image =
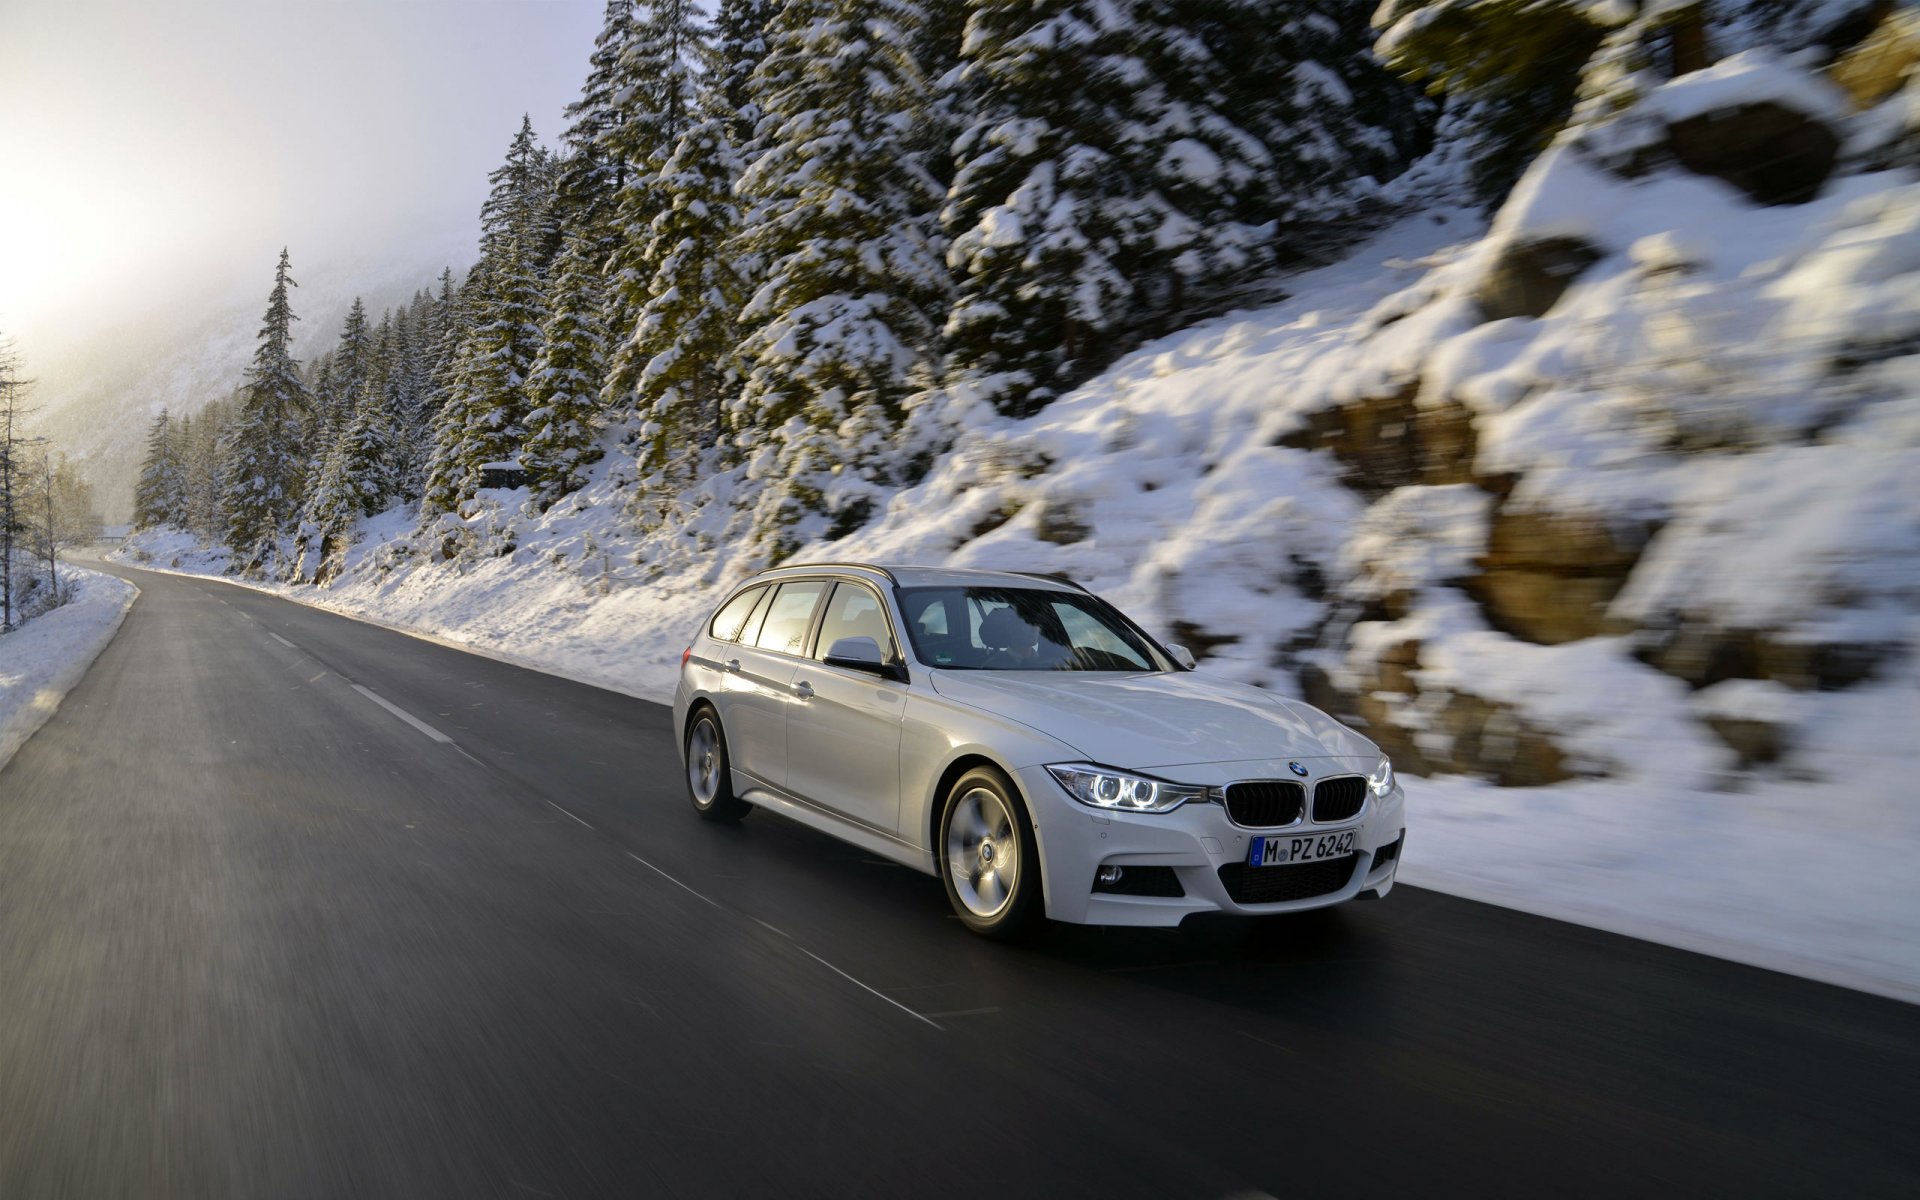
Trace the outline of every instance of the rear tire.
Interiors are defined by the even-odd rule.
[[[987,766],[971,770],[956,781],[945,798],[935,852],[949,900],[957,916],[971,931],[994,940],[1014,940],[1031,934],[1043,924],[1044,910],[1039,853],[1031,822],[1017,790],[1001,772]]]
[[[719,823],[736,823],[751,811],[751,805],[734,794],[724,735],[717,714],[709,707],[695,711],[686,736],[685,755],[689,796],[696,813],[703,819]]]

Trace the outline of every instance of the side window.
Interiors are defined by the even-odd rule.
[[[742,627],[767,588],[760,586],[743,591],[720,609],[711,622],[709,632],[716,639],[730,642],[738,640]]]
[[[877,595],[865,586],[842,582],[837,584],[824,614],[815,650],[815,657],[822,659],[835,641],[849,637],[870,637],[880,646],[883,656],[891,662],[897,655],[888,617]]]
[[[757,648],[793,654],[801,654],[814,610],[827,585],[823,580],[780,584],[765,616],[755,642]]]
[[[742,628],[737,639],[741,644],[751,645],[755,643],[776,591],[775,587],[767,587],[763,591],[751,614]]]

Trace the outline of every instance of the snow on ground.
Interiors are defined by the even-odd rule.
[[[1143,347],[1029,421],[981,420],[920,484],[895,494],[868,528],[798,555],[1067,572],[1201,655],[1203,672],[1292,693],[1343,605],[1368,611],[1336,649],[1350,661],[1408,639],[1421,644],[1408,720],[1463,691],[1552,733],[1576,778],[1547,787],[1501,787],[1459,776],[1405,777],[1412,823],[1403,877],[1409,882],[1920,1002],[1920,809],[1907,794],[1920,766],[1920,511],[1912,485],[1920,443],[1920,360],[1900,348],[1920,333],[1920,183],[1901,171],[1840,176],[1808,205],[1758,207],[1717,181],[1666,171],[1628,182],[1564,144],[1543,157],[1490,228],[1464,212],[1437,208],[1400,221],[1337,263],[1287,280],[1291,300],[1207,322]],[[424,531],[401,509],[366,522],[343,574],[325,587],[269,585],[282,594],[652,699],[668,697],[687,637],[722,591],[758,565],[729,533],[723,476],[667,527],[638,535],[622,498],[629,470],[614,446],[587,489],[539,515],[515,492],[489,492],[472,518]],[[1869,680],[1837,691],[1796,690],[1769,680],[1731,679],[1698,689],[1647,664],[1626,631],[1543,645],[1497,632],[1465,589],[1500,508],[1589,515],[1658,529],[1607,615],[1628,629],[1672,622],[1879,647],[1886,655]],[[1299,438],[1328,408],[1394,394],[1472,414],[1472,482],[1412,483],[1370,497],[1338,459]],[[1510,246],[1539,237],[1579,237],[1598,257],[1545,316],[1484,320],[1473,289]],[[174,532],[134,537],[123,559],[216,574],[226,560]],[[1790,748],[1773,763],[1741,763],[1708,721],[1747,720],[1783,729]],[[1679,111],[1716,89],[1760,87],[1753,63],[1658,99]],[[1518,480],[1506,496],[1480,486],[1489,477]],[[1388,596],[1405,610],[1374,620]]]
[[[115,577],[66,566],[63,580],[75,589],[73,600],[0,637],[0,769],[4,767],[23,743],[54,714],[65,695],[80,681],[88,666],[113,637],[139,589]]]

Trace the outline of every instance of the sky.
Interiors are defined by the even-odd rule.
[[[526,112],[547,144],[557,144],[564,106],[577,95],[602,15],[602,0],[0,0],[0,334],[16,337],[24,354],[67,352],[129,320],[249,288],[264,297],[279,247],[290,246],[297,272],[337,256],[357,259],[417,238],[443,245],[474,231],[487,180]]]

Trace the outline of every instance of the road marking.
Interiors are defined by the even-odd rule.
[[[677,886],[716,908],[724,908],[720,904],[651,863],[630,851],[626,851],[627,855]]]
[[[846,972],[797,943],[793,942],[794,947],[827,968],[892,1006],[937,1030],[944,1032],[944,1028],[928,1017],[902,1004]]]
[[[449,745],[453,744],[453,739],[405,711],[371,690],[357,683],[350,686],[355,690],[396,717],[437,742]]]
[[[590,824],[564,808],[550,800],[545,801],[552,807],[589,829],[593,828]]]
[[[890,1005],[943,1033],[945,1028],[934,1021],[884,994],[801,945],[783,930],[749,914],[745,914],[751,920],[790,943],[796,950]],[[630,851],[624,851],[629,857],[716,908],[726,911],[725,907]]]
[[[1240,1030],[1241,1035],[1274,1049],[1293,1056],[1298,1052],[1243,1030]]]
[[[930,1013],[926,1016],[945,1018],[992,1014],[1002,1011],[1000,1006],[986,1007]]]
[[[269,631],[267,635],[289,649],[298,649],[295,644],[276,633]]]

